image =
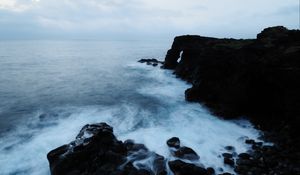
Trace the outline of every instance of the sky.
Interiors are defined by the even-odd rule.
[[[299,6],[300,0],[0,0],[0,39],[110,39],[157,39],[172,38],[177,35],[194,34],[205,36],[235,38],[255,38],[257,34],[265,27],[282,25],[290,29],[299,29]]]

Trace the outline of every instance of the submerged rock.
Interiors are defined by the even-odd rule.
[[[235,148],[232,146],[226,146],[225,148],[226,150],[231,152],[235,151]]]

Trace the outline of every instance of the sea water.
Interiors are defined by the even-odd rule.
[[[199,164],[217,169],[221,167],[226,171],[233,172],[231,168],[224,165],[221,154],[226,151],[224,147],[230,145],[235,147],[237,153],[247,151],[248,147],[244,142],[245,138],[257,139],[260,133],[246,120],[225,121],[214,116],[206,109],[197,103],[185,102],[184,91],[191,85],[175,77],[172,71],[137,63],[140,58],[154,58],[163,60],[167,50],[171,45],[171,41],[166,40],[144,41],[86,41],[82,40],[62,41],[0,41],[0,175],[18,174],[45,175],[50,174],[46,154],[57,147],[74,140],[81,128],[86,124],[106,122],[114,128],[114,132],[118,139],[122,140],[131,139],[144,144],[151,150],[171,160],[175,159],[170,154],[165,141],[174,136],[179,137],[183,145],[193,148],[200,156]]]

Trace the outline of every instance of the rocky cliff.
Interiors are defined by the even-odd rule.
[[[202,103],[218,115],[227,118],[233,118],[241,116],[247,116],[264,127],[268,127],[271,122],[281,122],[299,123],[300,111],[300,30],[289,30],[280,26],[265,29],[257,35],[256,39],[241,40],[231,39],[220,39],[189,35],[176,37],[171,48],[168,52],[165,59],[164,68],[169,69],[174,69],[177,76],[193,84],[192,88],[186,90],[185,94],[188,101],[193,101]]]
[[[299,160],[300,150],[300,51],[300,30],[289,30],[283,26],[278,26],[265,29],[257,35],[256,39],[238,40],[234,39],[221,39],[189,35],[176,37],[171,48],[167,53],[163,67],[166,69],[174,69],[174,73],[179,77],[191,83],[193,86],[185,91],[186,100],[194,102],[199,102],[218,116],[229,119],[244,116],[248,117],[258,128],[264,130],[264,139],[272,141],[275,144],[271,152],[263,149],[258,151],[262,157],[257,160],[273,160],[271,162],[263,161],[265,164],[259,163],[261,168],[265,169],[267,174],[295,174],[299,173],[300,159]],[[249,170],[242,170],[238,168],[237,173],[242,174],[249,172]],[[260,166],[251,165],[256,168]]]

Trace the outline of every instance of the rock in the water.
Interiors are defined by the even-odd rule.
[[[153,170],[155,174],[156,175],[167,175],[166,166],[166,162],[164,157],[160,155],[156,154],[155,153],[155,157],[153,163],[153,168],[154,166]]]
[[[231,158],[224,157],[224,164],[226,164],[233,167],[234,165],[235,164],[233,159]]]
[[[221,155],[225,158],[233,158],[233,155],[230,153],[224,153]]]
[[[158,60],[153,58],[154,59],[142,59],[137,62],[144,63],[148,64],[146,65],[151,65],[155,67],[159,65],[157,64],[162,64],[165,62],[159,61]]]
[[[180,148],[180,139],[177,137],[173,137],[168,140],[167,139],[167,144],[169,147],[178,148],[176,149]]]
[[[199,167],[193,164],[186,163],[180,160],[174,160],[176,161],[172,161],[168,162],[170,168],[172,172],[176,175],[208,175],[208,173],[206,169],[201,167]]]
[[[188,147],[180,147],[178,150],[174,151],[174,156],[180,158],[190,160],[199,160],[200,158],[200,156],[192,149]]]
[[[251,156],[247,153],[242,153],[238,155],[239,158],[244,159],[249,159],[250,157]]]
[[[235,148],[232,146],[226,146],[225,148],[226,150],[231,152],[235,151]]]
[[[55,149],[48,153],[47,157],[49,161],[50,165],[51,175],[60,175],[83,174],[112,174],[118,171],[119,166],[125,162],[127,153],[125,146],[121,142],[117,140],[113,134],[113,129],[108,125],[104,123],[98,123],[100,124],[85,125],[77,136],[76,140],[67,145]]]
[[[50,166],[51,175],[99,175],[97,174],[106,175],[151,175],[155,174],[160,175],[166,175],[166,163],[164,157],[149,151],[143,144],[137,144],[132,140],[128,140],[123,143],[121,141],[117,140],[113,133],[113,128],[105,123],[101,123],[97,124],[85,125],[77,136],[75,141],[57,148],[49,152],[47,156]],[[133,166],[134,161],[144,161],[150,158],[154,159],[151,167],[144,166]]]
[[[209,167],[205,170],[207,170],[207,175],[214,175],[215,173],[215,172],[214,168],[210,167]]]

